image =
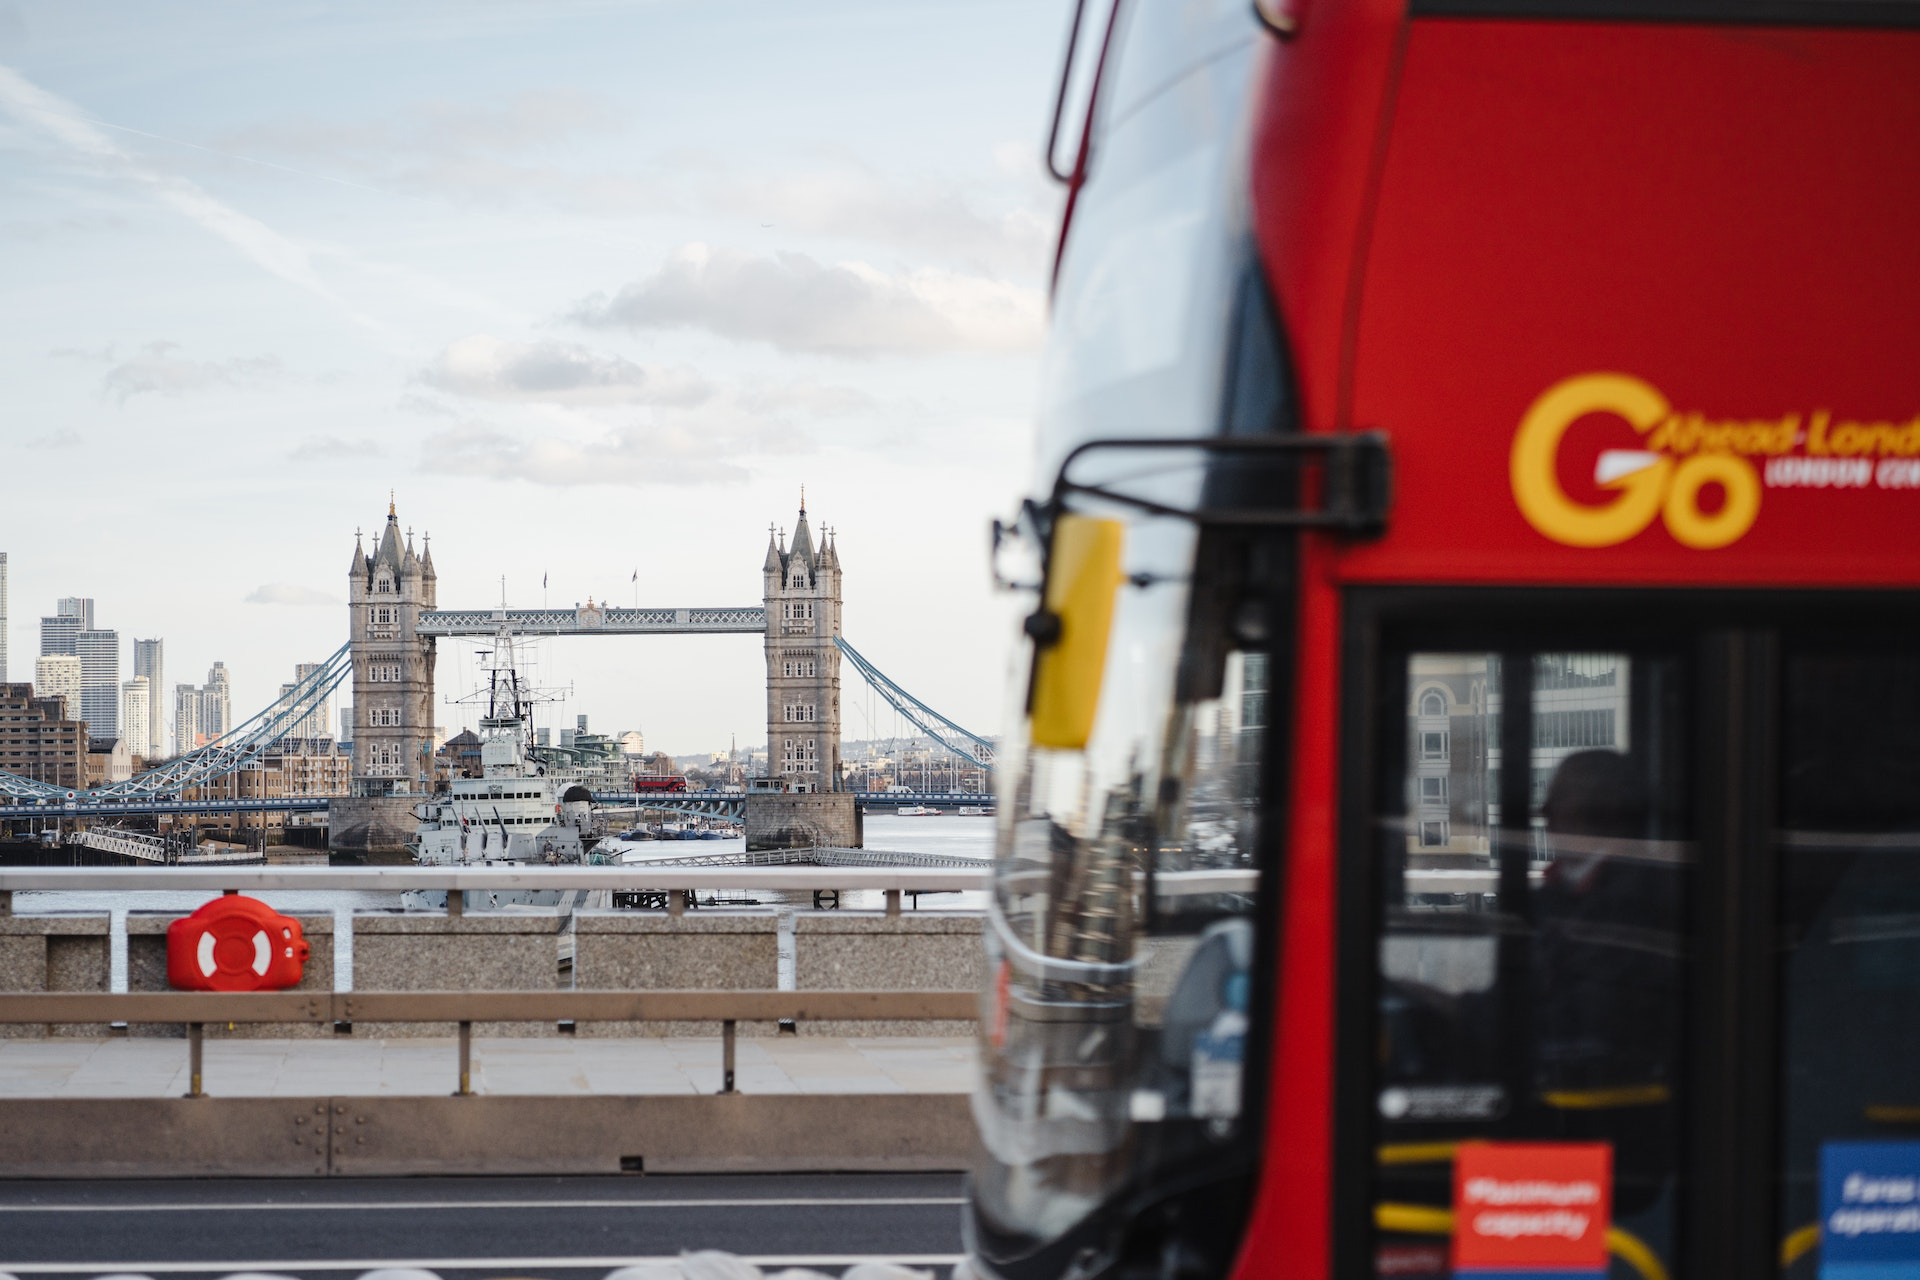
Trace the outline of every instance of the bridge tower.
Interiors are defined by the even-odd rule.
[[[771,528],[763,570],[766,634],[768,737],[768,775],[784,779],[790,791],[802,794],[841,791],[840,653],[832,639],[841,634],[842,582],[835,537],[824,526],[818,546],[812,538],[803,494],[790,548]]]
[[[435,639],[415,634],[420,612],[436,607],[437,579],[428,547],[416,557],[410,529],[403,543],[395,507],[390,500],[389,515],[371,556],[365,553],[358,534],[349,573],[350,634],[353,664],[353,794],[362,798],[431,793],[433,761],[433,691]]]

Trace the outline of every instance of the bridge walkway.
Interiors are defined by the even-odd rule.
[[[382,1039],[341,1036],[334,1039],[209,1039],[203,1048],[206,1093],[215,1098],[306,1098],[329,1093],[399,1097],[445,1097],[456,1079],[457,1043],[453,1036]],[[722,1092],[720,1037],[476,1037],[472,1049],[473,1089],[481,1095],[557,1096],[710,1095]],[[965,1094],[974,1085],[974,1041],[969,1037],[844,1037],[779,1035],[739,1038],[736,1049],[736,1089],[746,1094]],[[0,1098],[178,1098],[189,1089],[187,1047],[181,1038],[56,1038],[0,1040]]]

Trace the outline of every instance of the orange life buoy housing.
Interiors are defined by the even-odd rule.
[[[283,989],[298,984],[311,951],[299,920],[276,912],[264,902],[246,896],[226,895],[169,924],[167,949],[169,985],[178,989],[228,992]]]

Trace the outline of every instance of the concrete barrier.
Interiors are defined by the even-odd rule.
[[[980,991],[986,978],[981,939],[981,915],[942,912],[908,913],[893,918],[877,913],[835,911],[801,914],[795,917],[795,977],[798,990],[849,990]],[[833,1036],[974,1035],[975,1023],[888,1022],[817,1022],[801,1025],[801,1034]]]
[[[661,912],[581,911],[575,914],[574,986],[583,990],[771,990],[778,986],[778,918],[771,912],[696,912],[674,917]],[[717,1022],[666,1023],[594,1023],[581,1026],[578,1034],[604,1037],[714,1035],[721,1030]],[[740,1035],[775,1034],[778,1024],[747,1023],[737,1028]]]
[[[43,1099],[0,1100],[0,1166],[13,1178],[249,1176],[281,1177],[459,1174],[570,1175],[673,1172],[819,1172],[960,1170],[968,1166],[976,1143],[967,1096],[934,1094],[390,1097],[349,1098]]]
[[[9,992],[106,992],[109,988],[110,965],[109,914],[103,913],[20,916],[0,916],[0,989]],[[73,1024],[0,1025],[0,1038],[43,1038],[48,1035],[93,1037],[108,1034],[105,1026]]]
[[[186,913],[127,913],[127,989],[130,993],[171,991],[167,976],[166,937],[169,925]],[[289,990],[331,992],[334,986],[334,918],[330,916],[297,916],[311,951],[300,983]],[[321,1038],[332,1034],[332,1029],[313,1026],[229,1025],[222,1023],[205,1026],[205,1037],[244,1039]],[[185,1029],[178,1024],[130,1023],[126,1031],[130,1036],[184,1039]],[[103,983],[107,964],[102,956]]]
[[[420,914],[356,914],[353,918],[353,986],[356,992],[397,992],[431,990],[551,990],[559,988],[559,936],[566,923],[560,915],[515,912],[454,917]],[[353,1034],[384,1038],[446,1036],[450,1028],[439,1024],[372,1023],[354,1026]],[[556,1027],[543,1023],[486,1023],[473,1026],[475,1036],[534,1036],[555,1034]]]

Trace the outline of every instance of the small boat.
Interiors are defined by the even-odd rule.
[[[909,806],[900,806],[897,811],[898,816],[912,817],[937,816],[941,813],[939,809],[922,805],[911,805]]]
[[[958,816],[995,816],[995,811],[992,807],[974,806],[961,806],[957,811]]]

